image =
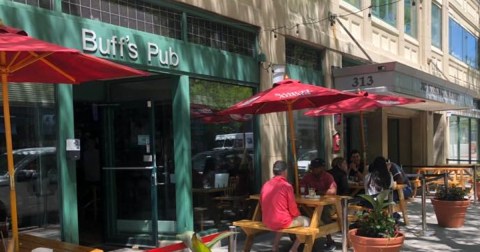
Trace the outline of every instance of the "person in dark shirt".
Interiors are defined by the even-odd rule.
[[[348,170],[347,174],[352,178],[357,181],[363,181],[366,172],[364,168],[364,164],[359,151],[355,149],[350,152],[349,159]]]
[[[347,172],[348,172],[348,168],[346,160],[342,157],[337,157],[332,160],[331,168],[332,167],[328,172],[334,177],[335,182],[337,185],[337,195],[349,195],[349,188]]]
[[[389,159],[386,160],[387,166],[387,167],[392,175],[394,181],[398,184],[403,184],[407,185],[403,188],[404,198],[406,199],[411,197],[412,195],[412,186],[410,181],[406,174],[402,168],[402,167],[397,164],[392,162],[391,163]],[[399,199],[398,192],[394,190],[394,194],[393,197],[394,201],[398,201]]]

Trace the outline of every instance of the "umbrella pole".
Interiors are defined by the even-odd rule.
[[[4,120],[5,140],[6,138],[7,156],[8,170],[10,181],[10,205],[11,213],[12,229],[12,233],[14,245],[14,251],[19,251],[18,229],[17,214],[16,196],[15,185],[14,166],[13,159],[13,153],[11,131],[10,113],[8,92],[7,73],[3,72],[1,77],[2,81],[3,104]],[[5,55],[6,54],[2,53],[1,58],[1,64],[5,66]]]
[[[364,126],[364,118],[363,113],[364,112],[360,111],[360,125],[361,143],[363,155],[363,161],[365,166],[367,164],[367,160],[366,158],[367,154],[366,147],[365,137]],[[366,173],[366,169],[364,169],[364,174]]]
[[[289,128],[291,141],[292,151],[294,164],[294,168],[295,188],[295,194],[298,195],[299,193],[299,188],[298,171],[298,167],[296,153],[295,134],[294,130],[293,119],[293,114],[292,107],[291,103],[288,103],[288,114]]]

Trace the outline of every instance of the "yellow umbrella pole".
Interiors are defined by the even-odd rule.
[[[7,73],[5,72],[2,72],[1,76],[2,80],[3,102],[4,120],[5,140],[6,138],[7,155],[8,169],[10,181],[10,207],[11,211],[12,231],[14,246],[14,251],[19,251],[18,229],[17,214],[15,183],[12,142],[11,131],[10,113],[8,92]],[[5,64],[5,55],[3,52],[1,55],[1,65],[4,66]],[[6,71],[6,68],[1,70]]]
[[[295,194],[298,195],[299,193],[299,189],[298,170],[296,152],[295,135],[293,121],[293,114],[292,107],[291,103],[288,103],[288,113],[289,127],[291,142],[292,150],[294,165],[295,186]]]
[[[362,148],[363,156],[362,155],[364,165],[367,165],[367,157],[366,159],[367,154],[365,137],[364,126],[364,120],[363,113],[364,112],[360,111],[360,128],[361,140],[361,144]],[[364,169],[364,173],[365,175],[367,171],[366,171],[367,169],[363,168]]]

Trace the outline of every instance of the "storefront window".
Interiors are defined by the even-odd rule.
[[[451,116],[449,120],[449,130],[450,138],[449,151],[449,155],[448,159],[449,163],[477,163],[477,158],[478,148],[477,144],[478,140],[478,120],[473,118],[461,117],[455,116]]]
[[[398,0],[372,0],[372,14],[377,17],[381,19],[387,23],[393,26],[396,26],[397,17],[396,19],[397,11],[397,4]]]
[[[416,6],[412,6],[412,0],[405,0],[404,3],[404,19],[405,33],[415,38],[417,37],[417,10]]]
[[[56,115],[53,85],[45,84],[38,85],[34,84],[9,84],[11,129],[16,180],[17,203],[19,224],[20,228],[51,225],[59,223],[58,180],[58,175],[56,161]],[[0,211],[4,211],[3,205],[7,210],[10,206],[9,197],[9,180],[7,166],[6,147],[3,113],[0,123]]]
[[[438,48],[441,48],[442,44],[441,37],[442,39],[442,18],[441,7],[437,5],[432,3],[432,16],[431,29],[432,45]]]
[[[243,206],[242,202],[228,199],[223,202],[221,197],[229,197],[247,195],[251,194],[254,183],[254,169],[253,165],[254,155],[254,140],[255,136],[253,131],[252,116],[242,116],[218,115],[217,112],[253,95],[253,88],[249,87],[197,79],[191,79],[190,85],[192,155],[192,168],[193,200],[195,216],[195,229],[198,230],[210,227],[227,228],[226,223],[245,217],[246,211]]]
[[[449,138],[450,136],[449,143],[449,152],[448,159],[449,157],[449,162],[458,162],[459,158],[459,151],[458,138],[459,140],[458,133],[458,117],[456,116],[451,116],[449,119]]]

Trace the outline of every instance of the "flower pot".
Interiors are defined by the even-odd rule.
[[[405,237],[403,233],[397,232],[398,236],[391,238],[376,238],[360,236],[356,236],[357,229],[353,229],[348,232],[349,240],[355,252],[396,252],[400,251],[400,250],[403,245]]]
[[[462,227],[464,224],[465,216],[467,208],[470,204],[470,200],[452,201],[448,201],[435,199],[431,199],[439,226],[444,227],[455,228]]]

